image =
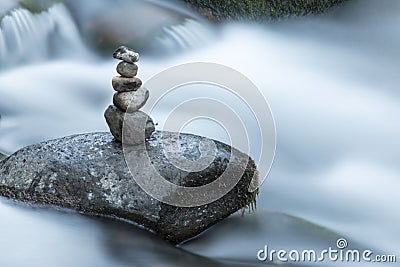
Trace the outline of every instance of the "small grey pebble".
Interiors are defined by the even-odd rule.
[[[142,81],[138,78],[136,77],[130,78],[120,77],[122,76],[117,76],[112,79],[112,85],[115,91],[120,92],[126,92],[135,91],[139,89],[142,85]]]
[[[129,63],[134,63],[138,61],[139,61],[139,54],[132,49],[125,46],[119,46],[121,47],[117,48],[113,54],[113,56],[114,58],[122,60]]]
[[[137,75],[138,71],[138,67],[136,64],[128,63],[123,61],[119,63],[116,70],[122,77],[131,78],[135,77]]]

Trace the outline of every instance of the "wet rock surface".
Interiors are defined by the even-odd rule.
[[[155,130],[155,126],[151,118],[144,113],[143,112],[125,113],[120,110],[116,107],[111,104],[105,112],[105,118],[108,125],[109,125],[110,131],[114,137],[118,142],[122,142],[123,138],[123,133],[124,121],[125,123],[125,143],[130,140],[137,140],[137,144],[143,143],[145,139],[148,139]],[[147,120],[146,125],[144,123],[143,119]],[[143,125],[145,125],[145,129],[143,130]]]
[[[134,91],[138,89],[142,86],[142,82],[139,78],[135,77],[131,78],[123,77],[114,77],[112,80],[112,85],[115,91],[120,92],[125,92]]]
[[[121,61],[117,66],[117,72],[123,77],[132,78],[136,76],[138,72],[138,67],[136,64],[132,64],[127,62]]]
[[[226,195],[210,204],[192,208],[177,207],[165,204],[149,196],[137,185],[125,162],[121,143],[115,142],[110,133],[92,133],[71,136],[45,142],[27,147],[22,149],[0,162],[0,196],[33,203],[49,204],[72,209],[89,214],[98,214],[112,216],[125,219],[144,226],[153,231],[165,239],[175,244],[196,236],[209,227],[250,203],[254,198],[254,193],[249,193],[247,189],[255,171],[255,166],[252,160],[249,161],[245,172],[238,184]],[[175,168],[164,155],[159,132],[154,132],[152,136],[146,143],[147,152],[158,172],[168,180],[176,184],[184,186],[197,186],[207,184],[213,181],[224,171],[230,159],[231,147],[216,141],[217,148],[216,155],[209,167],[197,173],[186,173]],[[180,139],[182,153],[190,158],[195,158],[199,154],[198,145],[203,138],[198,136],[181,134]],[[241,153],[242,160],[249,157]],[[230,162],[235,165],[235,159]]]
[[[128,112],[129,113],[138,111],[138,110],[144,106],[147,101],[149,97],[149,91],[144,87],[142,87],[137,90],[138,91],[124,92],[114,94],[113,100],[113,104],[122,111],[124,112]]]
[[[117,50],[113,53],[113,57],[116,59],[119,59],[125,62],[133,64],[139,60],[139,54],[132,49],[128,47],[124,46],[121,46],[117,48]]]

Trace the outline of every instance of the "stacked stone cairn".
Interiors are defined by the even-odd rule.
[[[120,76],[112,78],[112,86],[116,92],[113,98],[113,105],[109,106],[104,115],[111,132],[115,139],[119,142],[130,145],[135,145],[144,144],[145,140],[149,138],[155,129],[152,119],[145,113],[139,110],[145,105],[149,97],[149,91],[144,87],[142,87],[142,81],[136,77],[138,70],[136,63],[139,59],[139,54],[127,47],[121,46],[114,52],[113,57],[122,61],[118,65],[116,70]]]

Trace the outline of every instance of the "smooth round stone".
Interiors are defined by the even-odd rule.
[[[120,110],[114,105],[110,105],[105,112],[104,116],[109,127],[111,133],[118,142],[122,142],[124,138],[124,143],[133,145],[142,143],[146,139],[150,138],[150,137],[155,130],[154,124],[151,118],[145,113],[140,111],[132,113],[125,113]],[[123,139],[123,130],[124,124],[125,122],[124,135]]]
[[[122,61],[117,66],[117,71],[122,77],[131,78],[135,77],[137,75],[138,71],[138,66],[135,64],[129,63]]]
[[[112,85],[115,91],[120,92],[126,92],[135,91],[139,89],[142,85],[142,81],[138,78],[136,77],[130,78],[120,77],[122,76],[117,76],[112,79]]]
[[[145,87],[141,87],[136,91],[126,92],[122,92],[114,94],[113,101],[114,105],[120,109],[121,111],[130,113],[138,111],[140,108],[144,106],[147,101],[149,97],[149,92]]]
[[[113,55],[114,58],[122,60],[129,63],[134,63],[138,61],[139,61],[139,54],[137,53],[132,49],[128,47],[124,46],[119,46],[121,47],[117,48]]]

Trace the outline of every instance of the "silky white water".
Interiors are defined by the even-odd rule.
[[[185,244],[180,248],[202,256],[247,264],[257,263],[256,252],[266,244],[277,247],[294,248],[323,247],[334,246],[336,236],[326,230],[314,236],[315,226],[301,223],[297,219],[279,214],[284,213],[301,218],[333,231],[362,246],[400,257],[400,216],[398,187],[400,189],[400,122],[399,70],[400,66],[400,3],[396,1],[353,1],[322,15],[291,19],[269,24],[231,23],[207,29],[203,27],[199,37],[192,37],[197,31],[180,31],[178,44],[183,43],[186,51],[159,58],[148,54],[142,55],[139,67],[139,77],[144,81],[166,68],[182,63],[200,61],[214,62],[234,68],[250,78],[263,92],[270,104],[277,126],[277,148],[275,162],[267,179],[261,188],[256,213],[242,217],[236,215],[217,225],[198,238]],[[115,72],[116,60],[96,58],[86,47],[78,45],[78,57],[48,58],[45,50],[39,50],[41,59],[34,64],[7,64],[9,56],[1,46],[0,95],[0,151],[11,153],[23,146],[45,140],[82,132],[109,131],[102,115],[112,98],[111,79]],[[93,219],[72,213],[20,207],[2,200],[0,206],[1,251],[6,252],[0,259],[0,266],[46,266],[64,259],[70,260],[56,266],[88,266],[94,257],[96,266],[146,266],[138,259],[143,255],[145,262],[174,266],[181,257],[186,264],[195,262],[209,264],[206,259],[176,249],[145,233],[134,235],[121,224]],[[186,127],[186,131],[228,142],[226,132],[211,122],[203,121]],[[167,115],[176,102],[194,95],[187,89],[178,96],[167,96],[158,108],[156,121]],[[118,254],[118,248],[123,247],[136,251],[133,256]],[[82,43],[80,39],[60,44],[60,48],[66,48]],[[190,48],[193,38],[203,40],[204,46]],[[0,44],[9,37],[0,34]],[[46,251],[49,253],[35,255],[32,251]],[[139,249],[135,239],[146,245]]]

